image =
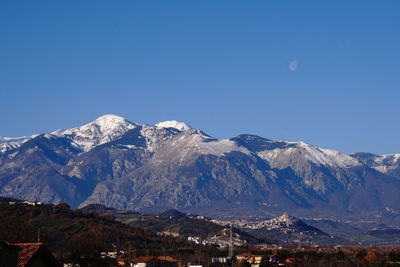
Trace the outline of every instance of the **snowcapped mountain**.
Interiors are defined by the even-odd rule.
[[[188,212],[195,212],[215,217],[259,215],[274,216],[287,211],[294,215],[347,216],[393,216],[400,199],[400,179],[394,179],[399,161],[397,156],[346,155],[337,151],[317,147],[301,142],[292,142],[281,140],[271,140],[252,135],[241,135],[228,139],[217,139],[182,122],[166,121],[151,125],[134,123],[115,115],[105,115],[83,126],[25,138],[0,138],[0,144],[5,147],[0,155],[0,195],[10,197],[56,203],[67,202],[76,207],[96,203],[121,209],[130,209],[142,211],[152,211],[175,208]]]
[[[316,147],[303,142],[291,142],[280,140],[275,141],[251,135],[241,135],[232,139],[240,142],[245,145],[250,146],[256,149],[256,153],[262,158],[268,161],[272,167],[282,169],[292,165],[299,160],[307,161],[316,165],[323,166],[328,166],[340,168],[353,168],[362,164],[355,158],[337,151]]]
[[[82,126],[65,130],[61,129],[54,132],[51,134],[61,137],[65,137],[71,140],[76,146],[80,148],[84,151],[88,151],[96,146],[112,141],[117,138],[121,136],[128,131],[138,126],[137,125],[121,117],[114,115],[105,115],[98,118],[94,121]]]
[[[283,174],[289,170],[292,170],[294,175],[301,179],[305,186],[314,190],[319,194],[323,194],[330,191],[334,188],[341,187],[351,187],[360,183],[360,178],[351,171],[363,165],[357,159],[334,150],[319,148],[303,142],[290,142],[282,140],[275,141],[251,135],[241,135],[232,139],[246,147],[253,150],[258,156],[267,162],[271,168],[275,169]]]

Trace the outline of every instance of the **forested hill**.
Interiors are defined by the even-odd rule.
[[[176,238],[160,236],[148,230],[136,228],[116,221],[111,217],[101,216],[95,213],[86,213],[79,210],[71,210],[67,204],[49,205],[31,205],[18,202],[11,204],[7,201],[2,201],[0,205],[0,240],[5,240],[11,243],[22,243],[37,242],[39,237],[41,242],[45,243],[60,262],[75,262],[97,264],[94,266],[101,266],[100,253],[104,251],[125,251],[130,252],[131,256],[158,255],[162,252],[179,257],[190,256],[195,250],[202,250],[197,246]]]

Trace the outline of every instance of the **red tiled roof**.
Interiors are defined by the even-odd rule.
[[[301,259],[297,258],[286,258],[285,261],[287,263],[293,263],[297,261],[301,261]]]
[[[132,262],[136,263],[145,262],[146,262],[154,258],[153,256],[147,256],[145,257],[140,257],[132,259]]]
[[[158,256],[157,259],[160,260],[171,262],[177,262],[179,261],[169,256]]]
[[[34,255],[39,249],[43,244],[44,243],[19,243],[15,244],[12,244],[21,248],[21,249],[18,254],[18,267],[24,267],[28,262]]]
[[[121,258],[117,259],[117,265],[121,266],[125,266],[125,263],[126,259],[124,258]]]
[[[146,256],[144,257],[140,257],[132,259],[132,262],[135,263],[140,263],[147,262],[151,260],[156,260],[172,262],[177,262],[179,261],[169,256]]]

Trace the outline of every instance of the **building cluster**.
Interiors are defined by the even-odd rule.
[[[237,262],[244,263],[246,263],[252,267],[260,267],[260,265],[263,259],[263,257],[266,257],[268,263],[273,264],[278,264],[278,259],[276,255],[264,255],[266,256],[259,255],[255,255],[247,253],[243,253],[245,254],[240,254],[235,256]],[[213,258],[212,259],[212,263],[218,263],[227,264],[232,260],[228,257],[215,257]]]
[[[189,236],[187,239],[187,240],[196,244],[209,245],[213,245],[216,244],[208,240],[202,240],[200,237],[196,236]]]
[[[231,241],[234,246],[237,246],[239,247],[244,245],[248,242],[245,240],[241,239],[240,235],[234,233],[232,237],[232,240],[230,240],[229,233],[229,228],[224,228],[221,233],[216,234],[206,239],[204,239],[199,236],[189,236],[188,235],[187,240],[196,244],[215,246],[222,248],[229,247]]]
[[[28,201],[19,202],[15,201],[9,201],[8,203],[9,205],[13,205],[17,203],[20,203],[31,206],[39,206],[43,204],[42,202]]]
[[[176,259],[170,256],[146,256],[133,258],[129,257],[126,253],[108,252],[102,252],[102,258],[108,258],[115,259],[115,266],[118,267],[201,267],[201,265],[196,265],[188,264],[181,260]],[[71,265],[71,267],[80,267],[81,266]],[[64,264],[64,267],[70,267]]]
[[[220,225],[226,225],[233,224],[234,227],[239,228],[255,229],[280,230],[292,231],[294,225],[300,220],[286,213],[281,216],[267,220],[257,221],[249,221],[243,220],[229,221],[219,220],[215,219],[210,221]]]
[[[82,267],[78,262],[69,262],[59,263],[46,246],[42,243],[9,243],[5,241],[0,241],[0,267]],[[113,267],[203,267],[200,263],[194,264],[181,259],[177,259],[167,255],[159,256],[132,257],[131,254],[123,251],[109,251],[99,253],[98,258],[103,260]],[[225,257],[211,257],[205,262],[214,263],[218,266],[231,266],[233,261],[235,266],[243,266],[260,267],[261,264],[273,266],[295,266],[299,264],[303,264],[304,258],[298,257],[295,253],[287,254],[283,257],[279,256],[281,249],[278,248],[273,251],[269,250],[270,255],[256,255],[248,253],[239,254]],[[341,250],[332,248],[333,251],[324,251],[319,248],[319,253],[329,253],[333,256]]]

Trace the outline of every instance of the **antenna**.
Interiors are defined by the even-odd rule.
[[[128,253],[129,257],[129,264],[133,263],[132,262],[132,258],[131,251],[132,251],[131,247],[131,243],[129,241],[129,255]]]
[[[37,243],[40,243],[40,228],[38,228],[37,231]]]
[[[230,232],[229,247],[229,252],[228,256],[231,260],[233,257],[233,245],[234,247],[233,240],[232,224],[231,222],[230,227]]]

